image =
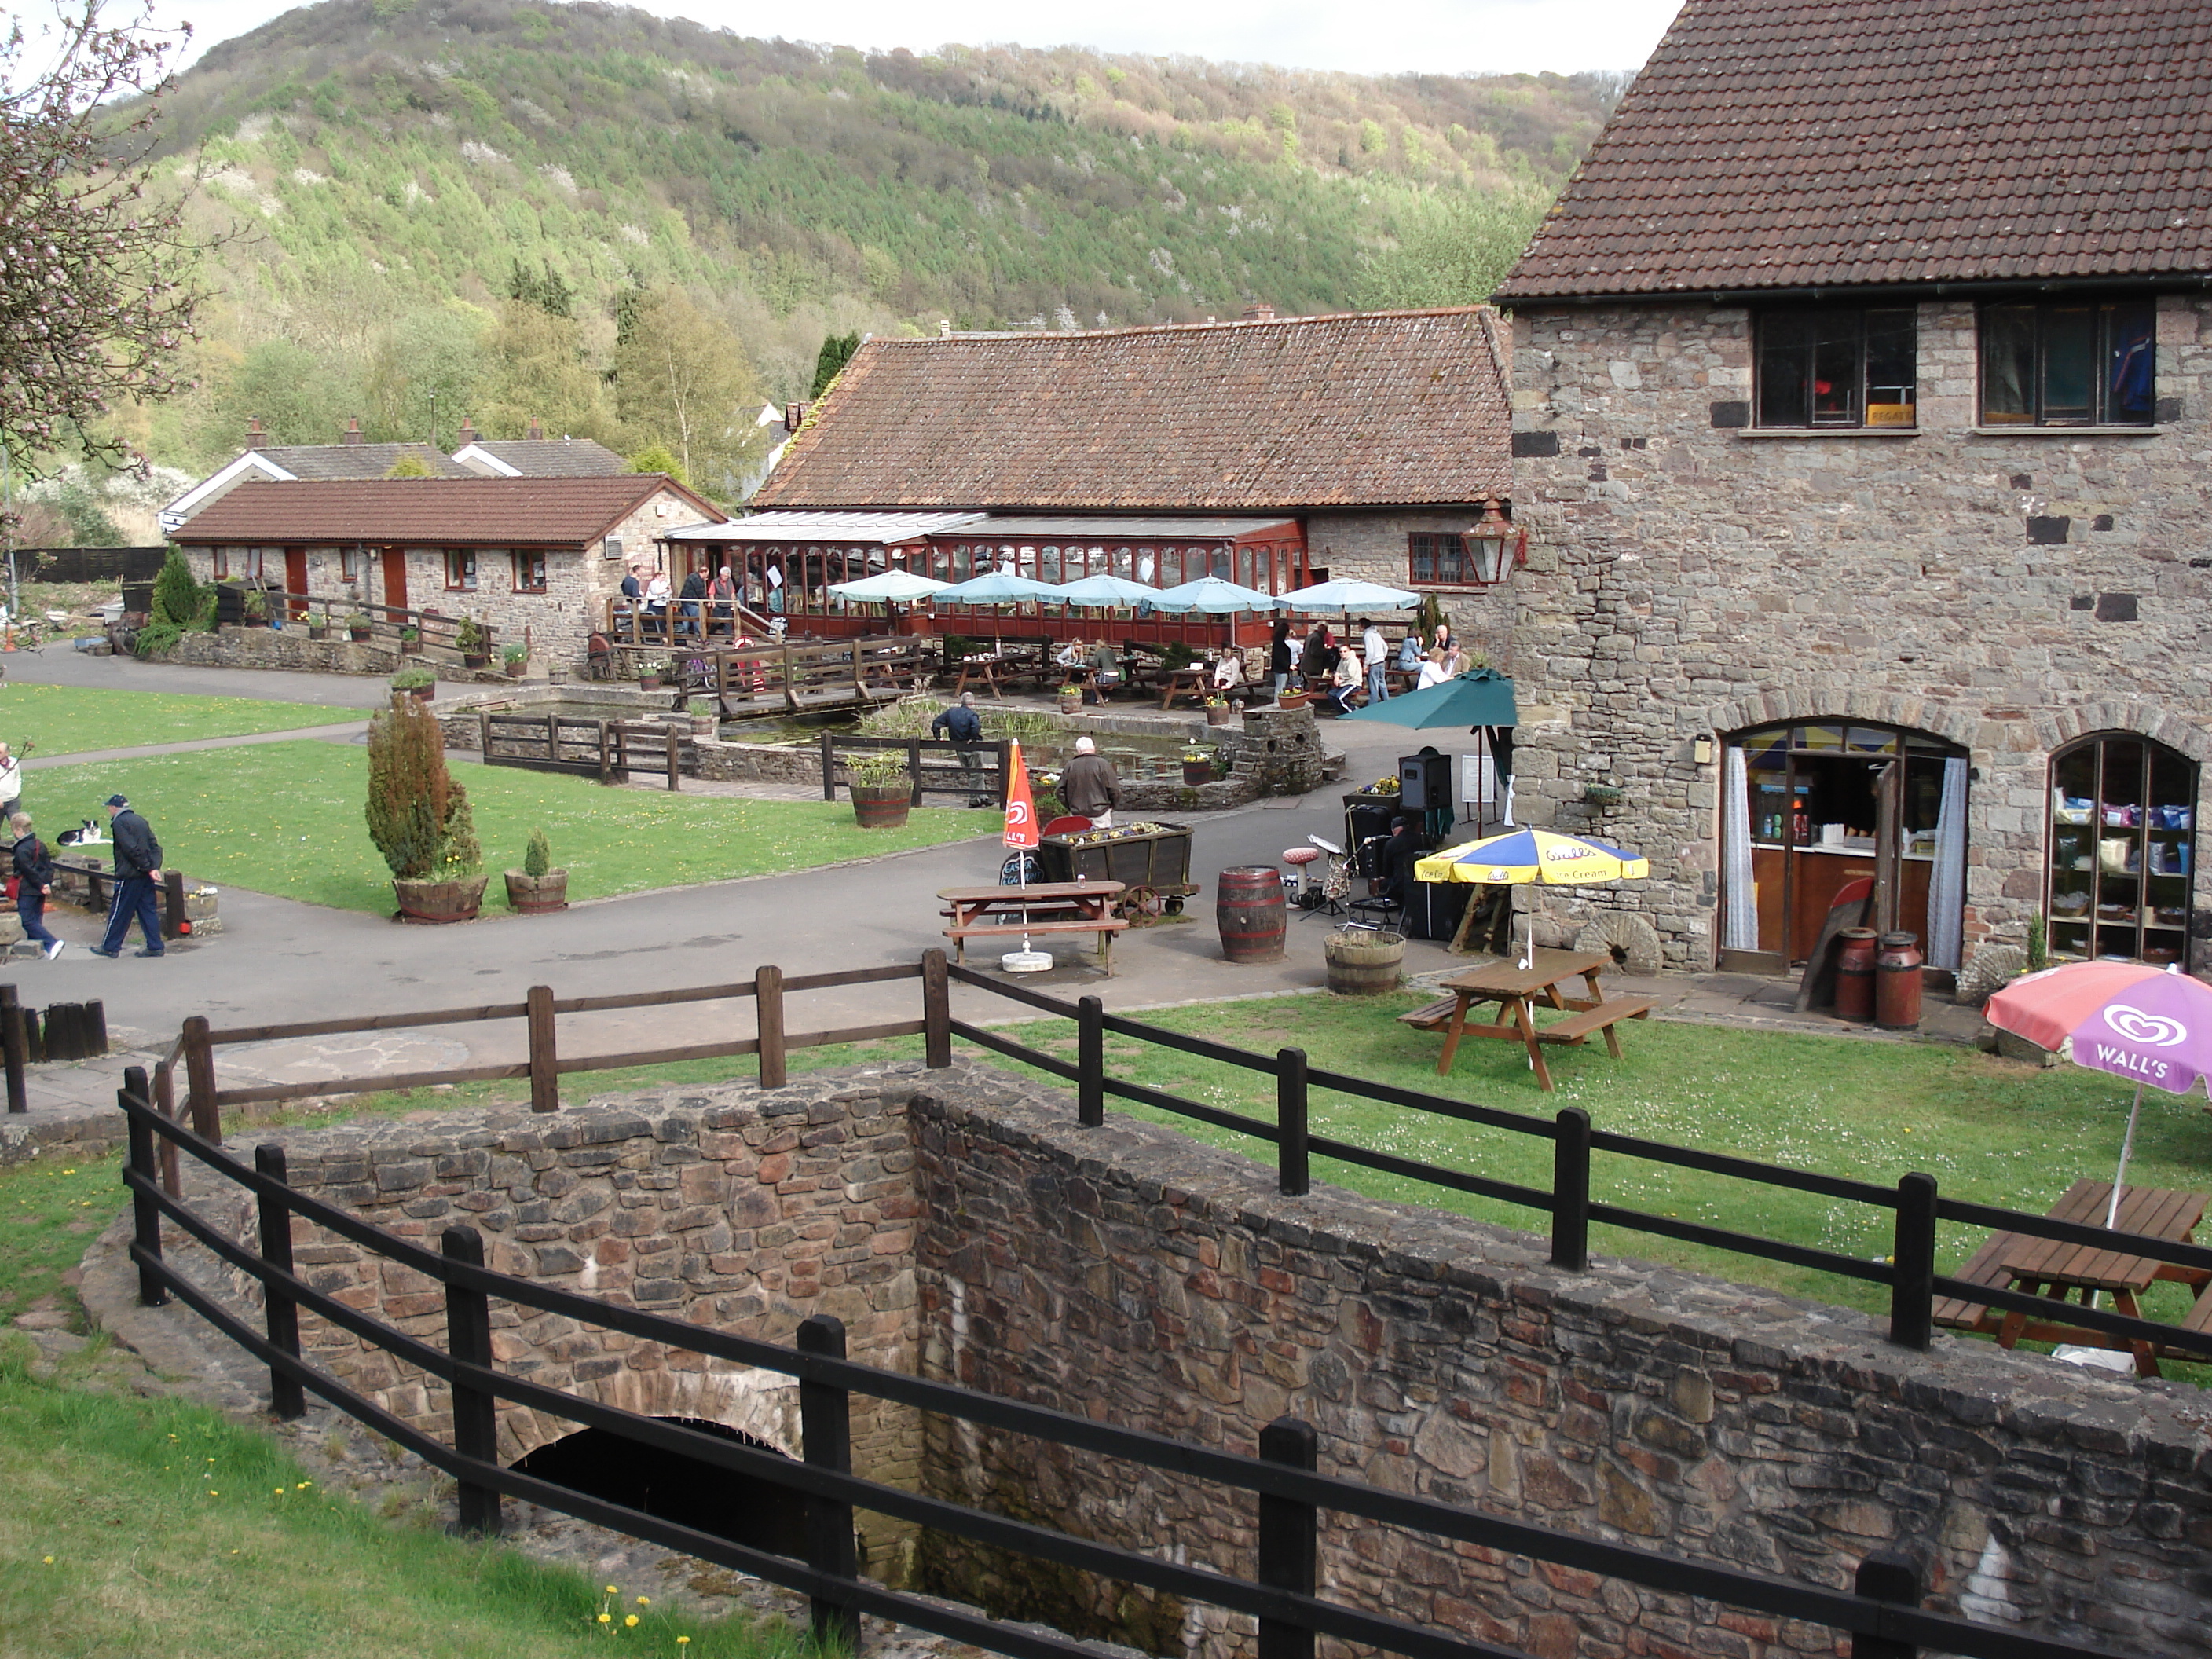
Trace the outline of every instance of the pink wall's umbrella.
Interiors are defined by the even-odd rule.
[[[1991,1024],[2082,1066],[2132,1079],[2136,1085],[2105,1225],[2113,1226],[2145,1085],[2179,1095],[2202,1083],[2212,1097],[2212,987],[2176,971],[2134,963],[2090,962],[2061,966],[2017,980],[1991,998],[1985,1011]]]

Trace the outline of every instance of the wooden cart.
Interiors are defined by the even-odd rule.
[[[1115,904],[1115,914],[1135,926],[1182,913],[1185,900],[1200,890],[1189,878],[1192,831],[1186,826],[1149,821],[1116,830],[1043,836],[1037,852],[1041,879],[1051,883],[1113,881],[1124,888]]]

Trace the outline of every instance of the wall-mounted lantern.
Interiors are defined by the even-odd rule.
[[[1527,535],[1525,530],[1517,530],[1505,516],[1501,501],[1494,497],[1483,500],[1476,523],[1463,533],[1462,540],[1474,580],[1486,586],[1501,581],[1510,567],[1525,563]]]

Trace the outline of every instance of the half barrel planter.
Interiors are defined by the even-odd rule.
[[[1217,890],[1217,919],[1224,958],[1231,963],[1261,963],[1281,960],[1285,954],[1286,910],[1281,878],[1273,866],[1227,867],[1221,872]]]
[[[439,880],[393,879],[400,921],[422,925],[439,925],[474,920],[478,915],[489,877],[483,875],[458,879]]]

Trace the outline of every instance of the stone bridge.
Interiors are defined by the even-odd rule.
[[[783,1341],[815,1311],[843,1318],[855,1358],[1248,1452],[1264,1423],[1287,1412],[1317,1426],[1324,1470],[1507,1516],[1840,1589],[1875,1547],[1902,1547],[1920,1561],[1932,1605],[1993,1622],[2161,1655],[2212,1655],[2212,1411],[2192,1387],[2107,1376],[1943,1334],[1925,1355],[1888,1346],[1872,1317],[1671,1269],[1607,1258],[1580,1274],[1549,1267],[1540,1240],[1455,1216],[1326,1189],[1284,1198],[1267,1168],[1125,1116],[1083,1130],[1071,1099],[986,1067],[890,1066],[812,1074],[773,1092],[741,1084],[655,1091],[538,1117],[506,1109],[284,1133],[295,1184],[422,1242],[463,1219],[483,1230],[493,1267],[699,1323]],[[1741,1659],[1832,1648],[1827,1633],[1419,1536],[1323,1518],[1323,1593],[1541,1656],[1700,1653]],[[1254,1571],[1252,1516],[1212,1488],[854,1399],[854,1468],[862,1474],[1227,1571]],[[1162,1654],[1249,1658],[1249,1623],[866,1516],[863,1534],[874,1574]],[[494,1304],[498,1361],[544,1382],[641,1413],[714,1421],[796,1455],[796,1390],[785,1379]],[[437,1287],[302,1225],[297,1259],[316,1285],[435,1341],[444,1328]],[[302,1319],[316,1360],[426,1430],[449,1430],[444,1390],[318,1320]],[[574,1427],[502,1406],[501,1454],[518,1459]],[[246,1235],[252,1218],[232,1190],[199,1195]]]

